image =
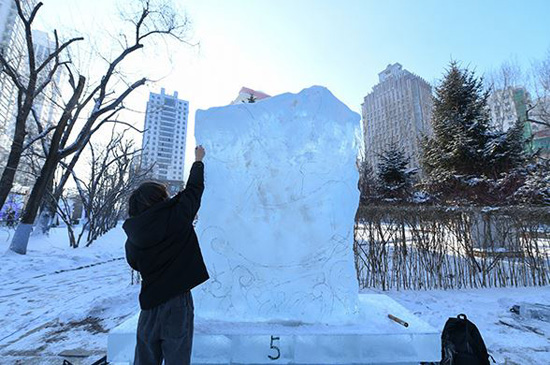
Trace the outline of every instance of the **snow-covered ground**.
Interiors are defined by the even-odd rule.
[[[62,364],[64,358],[74,364],[89,364],[106,355],[107,332],[138,310],[137,299],[139,285],[130,285],[131,273],[124,259],[124,235],[121,228],[114,229],[87,248],[70,249],[65,229],[53,229],[49,236],[31,237],[27,255],[23,256],[7,251],[13,230],[8,231],[4,227],[0,232],[0,291],[0,364]],[[82,357],[62,356],[68,353]]]
[[[52,230],[49,237],[39,236],[31,238],[27,256],[21,256],[8,252],[0,256],[0,364],[62,364],[64,358],[74,364],[89,364],[106,355],[107,332],[138,310],[137,297],[139,289],[138,285],[130,285],[131,277],[130,271],[124,259],[124,234],[119,226],[87,248],[69,249],[66,233],[62,228]],[[550,304],[550,287],[472,290],[384,292],[435,327],[442,329],[447,318],[464,312],[479,328],[491,353],[499,364],[550,364],[550,323],[534,319],[524,320],[509,311],[512,305],[524,302]],[[13,230],[0,229],[0,253],[6,252]]]
[[[550,287],[527,287],[529,288],[471,289],[467,290],[397,291],[384,292],[434,327],[442,330],[447,319],[463,312],[478,327],[490,354],[495,358],[497,364],[538,364],[545,365],[550,364],[550,322],[533,319],[525,319],[511,312],[510,308],[514,305],[522,303],[537,303],[550,305]]]

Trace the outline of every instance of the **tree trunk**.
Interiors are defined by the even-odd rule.
[[[53,173],[47,185],[47,188],[45,192],[45,196],[40,207],[40,212],[39,216],[38,221],[39,234],[47,234],[48,232],[54,217],[57,211],[56,207],[57,201],[53,201],[52,192],[53,194]]]
[[[26,254],[30,234],[40,206],[58,162],[58,153],[51,153],[46,160],[39,176],[34,185],[26,205],[19,225],[18,225],[10,246],[10,250],[20,254]]]
[[[0,179],[0,208],[3,206],[12,188],[18,166],[20,161],[23,148],[23,144],[26,136],[25,123],[18,119],[27,117],[23,115],[18,118],[16,122],[16,127],[7,163]]]
[[[65,185],[69,179],[71,175],[71,173],[75,167],[83,151],[83,148],[78,150],[73,156],[70,163],[66,166],[65,170],[58,183],[53,194],[52,201],[53,199],[53,205],[55,208],[55,205],[61,198]]]
[[[19,225],[13,238],[9,249],[20,254],[26,254],[30,234],[40,206],[49,185],[53,177],[58,164],[63,157],[58,150],[64,129],[71,116],[72,111],[76,105],[84,88],[85,78],[80,75],[78,85],[66,106],[53,135],[46,160],[34,185],[26,205]]]

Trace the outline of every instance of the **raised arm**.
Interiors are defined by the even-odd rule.
[[[197,146],[195,150],[195,161],[191,168],[189,177],[185,188],[173,198],[177,200],[178,207],[187,215],[193,219],[200,208],[201,197],[204,190],[204,165],[202,161],[205,155],[205,149],[201,146]]]

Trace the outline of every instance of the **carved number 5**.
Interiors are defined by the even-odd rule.
[[[279,347],[274,345],[274,341],[277,341],[281,339],[279,337],[271,336],[271,339],[270,348],[276,350],[277,354],[278,355],[274,356],[268,355],[268,358],[272,360],[276,360],[279,359],[281,354],[280,351]]]

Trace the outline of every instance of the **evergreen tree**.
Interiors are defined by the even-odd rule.
[[[410,158],[406,156],[404,149],[400,147],[397,143],[393,142],[388,147],[380,156],[380,161],[378,164],[378,170],[377,174],[380,193],[383,198],[398,199],[403,199],[409,195],[412,184],[413,177],[416,171],[408,168]]]
[[[452,61],[442,81],[435,91],[432,120],[433,130],[433,136],[423,139],[423,160],[424,170],[430,179],[441,182],[454,175],[470,176],[478,176],[486,174],[492,169],[485,153],[487,144],[490,140],[489,113],[487,105],[488,93],[483,90],[483,81],[475,76],[474,72],[466,69],[461,69],[457,63]]]
[[[525,150],[524,126],[525,122],[519,118],[514,125],[505,132],[495,131],[491,136],[485,149],[485,155],[492,168],[489,177],[496,179],[503,173],[507,173],[513,169],[521,166],[527,161],[528,157]]]
[[[519,120],[506,132],[498,131],[491,127],[487,102],[489,93],[483,89],[483,80],[476,77],[473,71],[460,68],[456,62],[451,63],[441,83],[435,90],[433,113],[432,117],[433,135],[424,138],[422,142],[423,155],[422,159],[424,170],[427,176],[427,187],[445,200],[455,202],[462,200],[484,204],[493,204],[504,201],[519,187],[524,179],[521,170],[528,158],[525,152],[524,121]]]
[[[541,205],[550,205],[550,160],[541,160],[535,163],[527,165],[525,169],[526,175],[522,185],[515,191],[510,200],[514,203]]]
[[[251,93],[249,98],[247,99],[247,103],[255,103],[256,101],[256,97]]]
[[[358,160],[357,164],[359,172],[359,178],[358,187],[360,191],[360,203],[365,203],[375,198],[377,186],[373,168],[369,162],[364,157],[362,160]]]

